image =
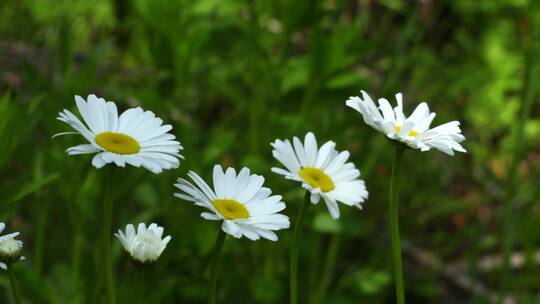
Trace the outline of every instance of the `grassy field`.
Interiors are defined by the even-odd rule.
[[[129,166],[118,171],[112,227],[115,232],[129,223],[158,222],[173,239],[157,262],[141,272],[140,303],[202,303],[206,301],[209,260],[220,224],[200,218],[201,208],[173,196],[175,180],[192,170],[209,180],[214,164],[248,168],[266,178],[265,185],[282,196],[293,227],[305,191],[269,169],[280,165],[272,156],[271,141],[315,132],[319,141],[334,140],[338,150],[350,150],[352,162],[360,169],[370,195],[362,210],[340,204],[341,218],[333,221],[323,203],[309,208],[299,250],[300,303],[395,303],[388,219],[388,189],[393,150],[386,138],[363,122],[360,115],[344,106],[348,97],[359,95],[361,90],[393,100],[396,92],[403,92],[406,114],[424,100],[437,115],[434,125],[459,119],[468,153],[451,156],[435,151],[407,151],[402,168],[400,215],[406,294],[409,303],[487,303],[504,298],[517,303],[539,303],[540,205],[540,118],[540,2],[533,0],[494,1],[490,0],[420,1],[390,0],[246,0],[106,0],[84,1],[52,0],[0,1],[0,219],[7,224],[6,232],[20,231],[26,260],[12,265],[24,303],[103,303],[102,206],[106,169],[93,168],[90,156],[67,156],[65,149],[84,142],[82,136],[51,137],[70,128],[55,118],[65,108],[77,113],[73,96],[94,94],[116,102],[121,110],[140,105],[168,122],[184,148],[180,168],[157,174]],[[224,247],[218,287],[218,303],[287,303],[289,254],[291,229],[278,232],[279,242],[228,239]],[[134,267],[116,238],[112,244],[117,303],[133,303]],[[0,303],[14,303],[7,272],[0,272]]]

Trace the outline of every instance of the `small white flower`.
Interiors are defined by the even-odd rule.
[[[59,113],[58,119],[70,125],[77,132],[66,132],[57,134],[54,136],[69,134],[81,134],[89,143],[71,147],[66,150],[69,155],[88,154],[98,153],[92,158],[92,163],[96,168],[100,168],[109,163],[113,163],[123,168],[126,163],[136,167],[143,167],[155,173],[159,173],[164,169],[179,168],[179,158],[183,158],[179,153],[182,148],[181,144],[175,140],[175,136],[167,132],[172,129],[172,125],[163,125],[163,121],[155,116],[153,112],[144,110],[139,107],[128,109],[119,116],[116,104],[93,95],[89,95],[86,102],[81,96],[74,96],[79,111],[86,125],[82,123],[75,115],[66,109]]]
[[[138,262],[145,263],[151,263],[156,261],[160,256],[166,247],[171,238],[170,236],[162,237],[164,229],[156,224],[155,223],[149,224],[148,229],[144,223],[139,223],[136,232],[133,224],[129,224],[125,227],[126,232],[119,230],[115,235],[120,241],[125,250],[129,253],[132,258]]]
[[[220,165],[215,165],[213,169],[213,178],[214,190],[194,172],[190,171],[187,175],[195,182],[195,186],[185,179],[178,179],[175,186],[184,193],[175,193],[176,197],[192,202],[211,211],[201,213],[202,217],[209,220],[223,221],[222,226],[223,231],[238,239],[244,236],[252,240],[257,240],[261,237],[274,241],[279,238],[272,230],[288,229],[290,225],[288,216],[277,213],[285,209],[285,204],[281,201],[282,197],[278,195],[271,195],[271,189],[263,187],[264,177],[250,173],[249,168],[244,168],[237,174],[233,168],[228,168],[225,173]]]
[[[26,259],[22,256],[23,242],[14,238],[20,234],[19,232],[15,232],[9,234],[0,236],[0,268],[6,270],[8,265],[17,261]],[[6,227],[5,223],[0,223],[0,234]]]
[[[312,132],[308,132],[305,136],[304,145],[297,136],[293,138],[293,144],[288,140],[277,140],[271,144],[273,148],[273,156],[285,166],[287,170],[279,168],[272,168],[273,172],[283,175],[288,179],[295,180],[301,183],[303,187],[311,192],[311,202],[315,204],[319,202],[321,196],[324,200],[332,218],[337,219],[340,214],[337,200],[349,206],[356,206],[361,209],[361,204],[368,196],[364,181],[359,179],[360,173],[353,163],[347,161],[350,155],[348,151],[338,152],[335,148],[335,142],[328,141],[318,148],[316,138]]]
[[[346,105],[361,113],[365,123],[371,126],[375,129],[385,134],[388,138],[402,142],[412,148],[427,151],[433,148],[437,149],[449,155],[454,155],[454,151],[465,152],[467,151],[459,144],[466,139],[461,133],[460,125],[459,121],[452,121],[431,129],[430,126],[436,114],[430,111],[428,105],[424,102],[420,103],[409,117],[404,117],[402,95],[401,93],[396,94],[397,106],[393,110],[387,99],[381,98],[378,101],[379,105],[378,109],[369,95],[365,91],[361,91],[362,97],[351,97],[346,101]]]

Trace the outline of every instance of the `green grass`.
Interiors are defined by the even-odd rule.
[[[112,222],[113,231],[139,221],[160,223],[173,238],[159,262],[139,274],[146,303],[198,303],[206,300],[208,266],[218,224],[200,219],[200,208],[173,197],[175,179],[193,170],[208,178],[215,163],[236,167],[247,166],[266,177],[266,183],[287,202],[286,214],[294,221],[302,200],[303,190],[269,170],[278,164],[272,159],[270,141],[315,132],[319,140],[335,140],[338,149],[348,149],[371,194],[362,211],[342,205],[340,221],[331,220],[323,204],[309,207],[299,251],[299,303],[394,303],[387,200],[393,148],[378,133],[365,125],[358,114],[344,106],[346,99],[364,89],[373,95],[390,97],[403,91],[408,114],[419,101],[426,101],[437,114],[434,124],[460,119],[469,153],[450,157],[437,152],[410,152],[403,162],[399,211],[406,292],[408,303],[484,303],[505,285],[506,294],[516,297],[518,303],[536,302],[540,287],[534,274],[538,268],[533,259],[540,243],[538,192],[540,134],[537,49],[540,10],[535,0],[489,1],[401,1],[287,0],[265,1],[110,0],[84,1],[0,1],[0,221],[7,222],[7,232],[20,231],[27,260],[14,266],[19,287],[26,303],[99,303],[103,296],[102,263],[100,244],[102,224],[103,171],[91,167],[91,156],[66,156],[65,148],[84,142],[81,136],[50,137],[69,128],[55,119],[61,109],[75,110],[73,96],[93,93],[117,102],[121,109],[139,105],[174,125],[173,131],[185,148],[180,168],[156,175],[139,168],[120,169]],[[224,242],[218,286],[218,303],[283,303],[288,301],[288,265],[292,229],[279,232],[280,242],[236,240]],[[118,303],[130,303],[135,270],[116,240],[112,245]],[[500,256],[504,250],[525,255],[525,265],[508,269],[498,266],[487,270],[477,268],[487,256]],[[458,273],[485,287],[486,293],[456,284],[456,275],[447,274],[455,265],[464,265]],[[12,302],[7,272],[0,273],[0,303]]]

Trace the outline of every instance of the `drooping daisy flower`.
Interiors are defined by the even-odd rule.
[[[365,91],[361,91],[362,97],[351,97],[346,101],[346,105],[361,113],[365,123],[371,126],[375,129],[385,134],[388,138],[400,141],[412,148],[427,151],[434,148],[450,155],[454,155],[454,151],[465,152],[467,151],[459,144],[466,139],[461,133],[460,125],[459,121],[452,121],[430,129],[430,126],[436,114],[430,111],[428,105],[424,102],[420,103],[409,117],[404,117],[402,95],[401,93],[396,94],[397,107],[392,108],[388,100],[381,98],[378,101],[379,105],[378,109],[370,96]]]
[[[126,163],[136,167],[143,167],[155,173],[159,173],[164,169],[178,168],[179,164],[178,158],[183,157],[178,153],[182,148],[181,144],[175,140],[175,136],[167,132],[172,129],[172,125],[163,125],[163,121],[155,116],[153,112],[144,110],[139,107],[128,109],[119,116],[115,103],[92,95],[88,96],[86,102],[81,96],[74,96],[79,111],[85,123],[81,122],[75,115],[66,109],[59,113],[58,119],[70,125],[77,132],[66,132],[55,135],[74,134],[81,134],[89,143],[71,147],[66,150],[69,155],[88,154],[98,153],[92,158],[92,163],[96,168],[100,168],[109,163],[113,163],[123,168]]]
[[[6,270],[8,265],[20,260],[24,260],[26,257],[22,256],[23,242],[14,238],[20,234],[19,232],[15,232],[6,235],[0,236],[0,268]],[[6,227],[5,223],[0,223],[0,234]]]
[[[272,168],[273,172],[283,175],[285,178],[298,181],[311,193],[311,202],[315,204],[319,202],[321,196],[324,200],[333,219],[338,219],[340,214],[337,200],[347,205],[361,208],[361,204],[368,196],[364,181],[359,179],[360,173],[353,163],[347,161],[350,155],[348,151],[338,152],[335,148],[335,142],[329,141],[318,148],[316,138],[312,132],[307,132],[303,145],[298,137],[293,137],[293,144],[288,140],[277,140],[271,144],[273,148],[273,156],[285,166],[287,170],[279,168]]]
[[[285,206],[280,195],[271,195],[271,189],[263,187],[264,177],[250,173],[249,168],[243,168],[237,175],[235,169],[229,167],[225,173],[220,165],[215,165],[213,169],[213,190],[199,175],[191,171],[187,174],[193,181],[195,185],[184,179],[178,179],[175,186],[184,193],[175,193],[176,197],[193,202],[198,206],[204,207],[210,211],[201,213],[202,217],[209,220],[222,221],[222,230],[236,238],[246,237],[252,240],[257,240],[261,237],[277,242],[278,236],[272,231],[288,228],[290,224],[287,216],[277,213],[283,210]]]
[[[128,224],[125,229],[125,233],[119,229],[115,235],[120,241],[125,250],[127,251],[134,260],[143,263],[151,263],[156,261],[160,256],[171,239],[170,235],[163,238],[162,239],[164,228],[154,223],[150,224],[147,228],[144,223],[138,223],[137,232],[132,224]]]

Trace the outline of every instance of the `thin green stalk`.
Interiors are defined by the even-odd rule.
[[[290,264],[290,304],[296,304],[298,301],[298,253],[299,239],[300,233],[307,210],[310,204],[310,195],[309,191],[306,191],[303,204],[302,205],[296,220],[291,247]]]
[[[44,251],[45,237],[45,233],[47,222],[47,208],[43,204],[49,203],[45,201],[41,201],[40,204],[42,204],[39,209],[39,213],[37,216],[36,227],[35,252],[34,250],[35,262],[36,274],[40,276],[43,270]],[[38,198],[38,195],[35,197]]]
[[[143,296],[142,287],[143,289],[142,283],[141,285],[142,269],[143,265],[135,265],[134,278],[134,285],[133,283],[135,299],[133,303],[137,304],[141,303]]]
[[[341,243],[341,237],[338,235],[332,235],[330,242],[329,247],[326,254],[325,262],[322,275],[318,289],[315,292],[315,297],[313,301],[314,304],[323,303],[326,296],[327,291],[334,273],[336,262],[337,257],[339,252],[339,248]]]
[[[13,294],[14,299],[16,304],[18,304],[22,303],[20,295],[17,284],[16,283],[15,277],[13,269],[13,265],[8,265],[8,270],[10,282]]]
[[[405,299],[402,265],[401,246],[400,242],[399,225],[398,198],[401,165],[405,148],[400,144],[396,144],[396,148],[393,161],[390,184],[389,197],[390,225],[391,232],[392,254],[395,289],[397,301],[398,304],[405,304]]]
[[[75,225],[72,252],[71,266],[72,272],[72,277],[73,283],[77,292],[81,291],[81,284],[80,275],[81,275],[80,271],[82,248],[83,242],[83,238],[81,234],[81,229],[79,225]]]
[[[106,293],[107,303],[114,304],[116,303],[114,288],[112,259],[111,244],[111,227],[113,207],[114,202],[113,199],[114,179],[115,171],[111,164],[111,170],[107,171],[107,175],[105,178],[105,191],[103,203],[103,236],[102,240],[105,272],[104,271],[105,279]]]
[[[43,267],[44,254],[45,236],[45,232],[47,223],[48,211],[48,201],[42,199],[42,194],[39,189],[35,194],[35,200],[37,207],[36,236],[35,241],[34,262],[36,273],[40,276],[42,275]],[[37,153],[36,158],[36,163],[34,169],[34,181],[37,182],[41,181],[44,177],[43,176],[43,153]]]
[[[220,257],[226,235],[224,231],[219,226],[219,231],[215,243],[211,260],[210,265],[209,278],[208,299],[208,303],[212,304],[216,304],[216,294],[217,280],[219,273],[220,267]]]
[[[537,42],[540,35],[540,31],[535,31],[532,35],[525,56],[526,64],[523,89],[523,101],[519,117],[514,132],[514,138],[512,158],[509,166],[506,193],[503,208],[503,233],[502,250],[503,260],[500,280],[501,286],[501,297],[500,301],[504,301],[504,297],[509,288],[509,284],[512,279],[510,272],[510,259],[514,246],[515,231],[519,221],[519,217],[515,203],[519,185],[518,166],[522,159],[525,143],[524,137],[525,131],[525,125],[531,113],[537,91],[538,76],[538,64],[536,59],[538,51],[540,47]]]

